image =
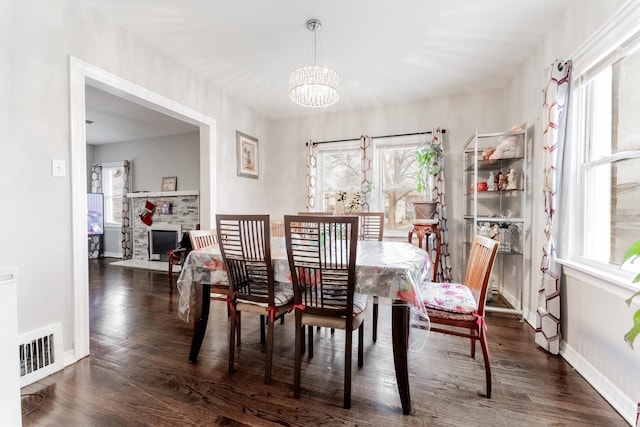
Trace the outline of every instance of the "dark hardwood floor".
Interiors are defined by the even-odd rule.
[[[432,333],[427,340],[421,331],[412,330],[413,351],[409,354],[413,414],[403,417],[397,391],[391,346],[389,307],[381,304],[377,344],[372,344],[369,324],[365,336],[365,365],[360,371],[354,362],[351,410],[342,410],[343,370],[343,336],[340,330],[332,336],[326,328],[315,334],[315,358],[303,362],[301,400],[293,399],[293,316],[276,327],[272,385],[263,384],[264,355],[260,348],[257,316],[245,316],[242,325],[242,345],[237,354],[236,371],[231,377],[227,373],[227,318],[224,303],[214,301],[205,339],[197,364],[188,363],[192,327],[177,318],[178,292],[169,289],[166,274],[110,266],[106,260],[90,260],[90,317],[91,355],[59,372],[23,389],[23,426],[146,426],[339,425],[510,426],[627,426],[626,422],[595,390],[561,358],[548,355],[535,345],[531,328],[510,315],[488,314],[487,319],[494,378],[492,399],[486,399],[482,354],[478,351],[477,360],[470,359],[468,340]]]

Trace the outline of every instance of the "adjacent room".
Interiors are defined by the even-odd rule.
[[[5,0],[0,7],[0,124],[5,138],[0,174],[4,181],[5,209],[0,210],[2,331],[0,425],[168,425],[640,425],[640,175],[640,77],[640,0],[533,0],[348,2],[147,0]]]

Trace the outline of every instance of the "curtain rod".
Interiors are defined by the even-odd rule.
[[[399,137],[406,136],[425,135],[434,133],[431,131],[427,131],[425,132],[420,132],[400,134],[388,135],[370,137],[373,139],[378,138]],[[331,140],[327,141],[323,141],[313,142],[314,145],[343,142],[359,141],[362,138],[351,138],[349,139]],[[442,129],[442,133],[444,134],[446,133],[446,129]],[[309,142],[304,145],[309,146]]]

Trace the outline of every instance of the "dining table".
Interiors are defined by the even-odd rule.
[[[407,242],[381,241],[364,241],[358,241],[356,260],[356,292],[378,297],[380,303],[391,302],[391,322],[393,354],[396,377],[403,413],[407,416],[411,411],[411,406],[408,369],[409,332],[412,312],[424,321],[429,321],[419,290],[419,284],[431,281],[433,265],[427,252]],[[187,323],[193,317],[194,329],[189,361],[195,362],[204,338],[209,314],[211,291],[223,294],[228,290],[227,277],[222,256],[218,245],[190,251],[183,265],[176,285],[180,295],[179,299],[178,316]],[[283,237],[271,237],[270,242],[275,281],[281,286],[291,285],[292,280],[284,241]]]

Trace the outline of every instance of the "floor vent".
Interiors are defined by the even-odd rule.
[[[62,369],[63,368],[62,341],[62,329],[60,324],[54,324],[20,336],[18,342],[18,346],[20,366],[20,386],[23,387]]]

